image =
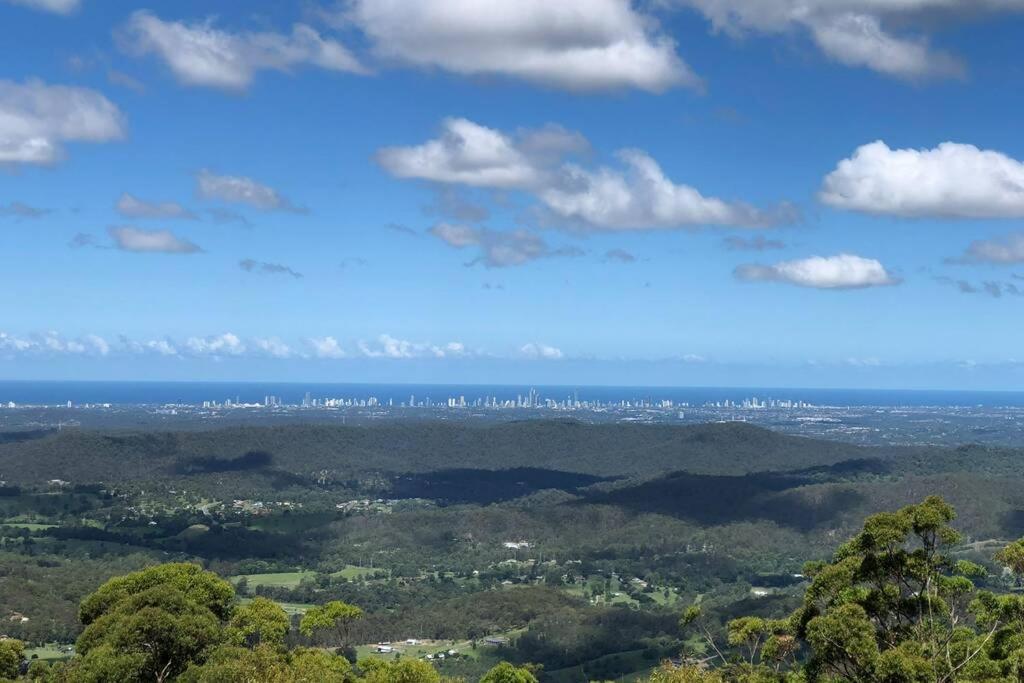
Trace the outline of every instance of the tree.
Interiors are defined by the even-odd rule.
[[[331,629],[337,629],[343,641],[347,625],[358,618],[362,617],[363,613],[361,609],[340,601],[332,601],[320,606],[313,607],[306,611],[301,620],[299,628],[302,633],[308,637],[312,636],[314,632]]]
[[[529,669],[515,666],[507,662],[501,662],[490,670],[480,679],[480,683],[537,683],[537,678]]]
[[[230,585],[212,573],[190,564],[169,564],[154,567],[110,580],[82,602],[80,616],[85,628],[77,640],[76,649],[80,656],[74,663],[74,680],[93,681],[171,681],[192,663],[202,661],[211,648],[221,643],[225,637],[224,623],[233,609],[234,592]]]
[[[703,630],[721,666],[717,673],[727,680],[779,680],[798,672],[810,680],[944,683],[1004,679],[1019,680],[1024,672],[1024,599],[1016,595],[999,595],[975,589],[974,579],[985,574],[984,568],[966,561],[955,561],[948,552],[961,538],[951,524],[955,511],[939,497],[931,496],[919,504],[868,517],[861,532],[837,550],[832,561],[809,564],[804,573],[812,578],[801,607],[785,621],[746,617],[731,621],[727,626],[729,653],[724,653],[716,646],[709,630]],[[997,554],[996,559],[1019,575],[1024,571],[1024,538]],[[699,624],[700,611],[692,607],[683,614],[682,625]],[[796,655],[802,650],[809,655],[798,665]]]
[[[236,645],[243,645],[251,648],[261,644],[265,644],[283,649],[285,637],[291,627],[288,615],[278,604],[264,597],[256,597],[251,602],[236,609],[228,625],[227,640]]]
[[[12,639],[0,640],[0,678],[7,678],[12,679],[18,676],[20,664],[24,658],[24,645],[21,641]]]
[[[360,683],[441,683],[441,677],[435,668],[430,664],[421,660],[406,658],[390,662],[376,658],[362,660],[359,664],[365,674]]]
[[[204,571],[200,566],[189,563],[171,563],[156,566],[137,572],[110,579],[80,603],[79,618],[84,625],[88,625],[126,597],[155,586],[169,585],[187,594],[189,599],[209,609],[219,619],[224,620],[229,617],[234,607],[235,593],[231,585],[212,572]]]

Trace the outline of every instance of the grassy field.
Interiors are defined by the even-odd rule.
[[[624,583],[617,579],[610,582],[612,590],[610,594],[604,592],[608,584],[604,577],[597,575],[589,576],[585,583],[580,583],[564,586],[563,590],[574,596],[585,598],[595,604],[620,605],[635,607],[639,606],[639,602],[626,594]],[[665,607],[677,606],[680,602],[680,597],[675,589],[670,589],[666,597],[664,588],[658,587],[653,591],[645,594],[653,600],[655,604]],[[596,598],[592,597],[594,590],[599,591],[600,595]]]
[[[354,580],[363,577],[369,577],[381,570],[363,566],[351,565],[346,565],[346,567],[340,571],[332,573],[332,576],[344,578],[348,580]]]
[[[34,658],[40,659],[46,661],[55,661],[70,658],[73,654],[61,651],[61,648],[66,646],[55,643],[51,643],[38,647],[25,649],[25,657],[30,660]]]
[[[234,585],[244,578],[249,586],[253,588],[258,586],[277,587],[292,589],[297,587],[305,579],[313,580],[317,577],[316,571],[303,571],[237,575],[228,578]],[[349,580],[355,580],[361,577],[368,577],[381,570],[354,565],[347,565],[342,570],[332,573],[331,577],[340,577]]]
[[[304,578],[315,579],[317,572],[309,571],[299,571],[295,572],[289,572],[256,574],[240,575],[234,576],[229,579],[235,585],[244,578],[250,587],[264,586],[273,587],[296,588]]]
[[[54,528],[58,525],[51,524],[20,522],[8,522],[0,522],[0,526],[4,526],[29,530],[34,531]]]

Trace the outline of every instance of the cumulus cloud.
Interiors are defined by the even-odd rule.
[[[118,200],[115,207],[120,215],[127,218],[140,219],[181,219],[194,220],[198,217],[191,211],[177,203],[168,201],[162,202],[154,202],[141,199],[129,193],[123,193]]]
[[[240,338],[231,332],[218,335],[203,337],[189,337],[185,343],[187,350],[196,355],[223,356],[239,356],[245,353],[247,348]]]
[[[331,336],[315,337],[308,340],[308,342],[313,351],[316,358],[333,359],[342,358],[347,355],[340,344],[337,339]]]
[[[32,206],[19,201],[12,201],[5,205],[0,203],[0,217],[13,217],[21,219],[28,218],[39,218],[49,213],[50,209],[45,209]]]
[[[762,281],[786,283],[802,287],[822,289],[854,289],[898,284],[900,280],[890,274],[879,261],[850,254],[840,254],[835,256],[825,257],[816,256],[808,258],[781,262],[771,265],[748,264],[739,266],[734,272],[737,278],[746,281]]]
[[[796,210],[787,205],[767,210],[704,195],[694,188],[668,179],[656,161],[640,150],[621,150],[617,155],[619,166],[590,168],[568,158],[586,152],[590,145],[577,133],[550,124],[540,129],[520,130],[510,134],[459,117],[444,120],[440,137],[415,146],[384,148],[378,152],[377,161],[395,177],[482,188],[525,191],[538,201],[547,221],[579,230],[604,231],[647,229],[674,229],[707,225],[766,227],[795,220]]]
[[[869,213],[907,217],[968,218],[1005,218],[1024,217],[1024,163],[993,150],[982,150],[972,145],[946,142],[933,149],[891,149],[883,140],[860,146],[850,158],[842,160],[824,180],[820,195],[822,201],[833,207]]]
[[[257,352],[276,358],[290,358],[293,354],[291,347],[275,336],[270,338],[257,338],[253,340],[253,346]]]
[[[114,241],[116,248],[126,251],[144,253],[192,254],[202,252],[201,248],[189,240],[176,236],[173,232],[163,229],[148,230],[131,226],[113,226],[108,229],[108,233]]]
[[[637,150],[623,150],[617,155],[624,168],[602,167],[594,171],[574,164],[565,165],[559,183],[541,189],[538,194],[548,209],[561,218],[579,221],[590,230],[668,229],[704,225],[757,227],[766,227],[794,220],[795,212],[791,206],[767,211],[739,202],[732,202],[705,196],[691,186],[675,183],[666,177],[658,163],[644,152]]]
[[[121,333],[113,344],[100,335],[90,334],[74,337],[51,331],[41,333],[17,334],[0,331],[0,358],[14,358],[25,355],[46,356],[69,355],[75,356],[116,357],[148,355],[166,358],[184,358],[220,360],[225,358],[322,359],[339,359],[349,357],[340,341],[332,336],[315,337],[300,339],[297,347],[277,336],[243,338],[231,332],[205,336],[192,336],[179,343],[168,337],[137,340]],[[370,342],[360,341],[356,346],[360,357],[371,359],[455,359],[478,355],[461,342],[453,341],[439,344],[399,339],[388,334],[383,334]]]
[[[219,175],[207,169],[202,169],[197,175],[197,191],[200,197],[206,199],[247,205],[265,211],[282,210],[302,213],[306,210],[295,206],[275,189],[244,176]]]
[[[574,247],[552,248],[539,235],[524,229],[509,231],[500,231],[446,223],[439,223],[431,228],[428,232],[452,247],[460,249],[474,246],[480,254],[466,265],[473,265],[480,263],[490,268],[497,268],[523,265],[532,261],[550,257],[582,255],[582,251]]]
[[[447,358],[460,357],[467,354],[465,346],[459,342],[451,342],[441,345],[398,339],[388,334],[380,334],[377,339],[375,344],[361,340],[356,344],[360,354],[368,358],[407,359],[422,357]]]
[[[239,267],[243,270],[249,272],[254,272],[266,274],[279,274],[288,275],[294,278],[299,279],[304,277],[302,273],[297,272],[291,268],[282,264],[256,261],[256,260],[247,258],[239,261]]]
[[[134,13],[120,32],[121,43],[130,52],[143,55],[154,54],[166,64],[179,82],[186,85],[203,86],[235,91],[245,90],[260,70],[287,72],[297,66],[313,66],[333,71],[363,74],[368,72],[344,46],[333,40],[324,38],[315,30],[306,24],[294,24],[291,34],[268,32],[246,32],[232,33],[215,27],[212,20],[190,24],[174,21],[164,21],[149,11],[141,10]]]
[[[521,355],[530,359],[553,360],[558,360],[564,357],[563,353],[559,348],[544,344],[531,342],[524,345],[519,349]]]
[[[734,236],[726,237],[723,241],[724,246],[731,251],[755,251],[759,252],[763,251],[783,249],[786,245],[781,240],[768,239],[761,235],[756,235],[751,238],[747,238],[739,236]]]
[[[710,20],[715,29],[737,36],[749,32],[772,34],[790,33],[795,29],[805,31],[824,54],[838,63],[853,67],[863,67],[894,78],[913,80],[964,76],[966,69],[957,57],[931,47],[926,31],[934,26],[933,15],[941,13],[952,19],[982,12],[1011,12],[1024,10],[1024,2],[1018,0],[835,0],[675,0],[676,4],[694,8]]]
[[[121,139],[125,134],[125,122],[120,110],[100,93],[86,88],[55,85],[48,85],[38,80],[29,80],[23,83],[0,79],[0,164],[30,164],[43,165],[57,163],[64,155],[64,144],[70,142],[100,143]]]
[[[353,22],[368,36],[376,53],[385,60],[426,68],[438,68],[464,76],[491,75],[514,78],[573,92],[633,88],[658,93],[675,86],[700,87],[700,80],[676,53],[674,40],[658,30],[651,18],[636,11],[631,0],[519,0],[511,3],[500,0],[421,0],[411,3],[401,0],[355,0],[347,4],[344,19]]]
[[[1001,238],[989,240],[976,240],[970,243],[962,256],[947,260],[951,263],[1008,265],[1024,263],[1024,233],[1018,232]]]
[[[92,356],[100,357],[107,356],[111,350],[110,344],[101,336],[94,334],[87,334],[80,337],[67,337],[55,331],[48,331],[43,333],[24,336],[19,336],[0,331],[0,354],[11,356],[20,354]]]
[[[10,4],[19,5],[30,8],[61,15],[69,15],[76,11],[81,5],[81,0],[2,0]]]
[[[478,124],[463,118],[448,118],[443,121],[441,137],[416,146],[382,148],[377,155],[377,161],[395,177],[420,179],[446,183],[457,183],[471,186],[508,189],[515,188],[523,189],[535,186],[541,179],[540,172],[512,138],[501,132]]]
[[[141,341],[136,341],[129,338],[125,335],[120,335],[120,344],[122,349],[129,353],[136,354],[152,354],[164,357],[175,357],[179,356],[179,351],[176,345],[170,339],[157,339]]]
[[[178,237],[171,231],[164,229],[148,230],[128,225],[124,226],[113,226],[108,229],[108,233],[114,241],[116,248],[125,251],[143,253],[191,254],[203,251],[199,246],[186,239]]]

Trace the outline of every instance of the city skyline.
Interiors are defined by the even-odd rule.
[[[219,6],[189,0],[167,7],[119,0],[0,0],[0,30],[6,50],[0,73],[0,252],[7,283],[0,291],[0,379],[149,379],[921,388],[1017,390],[1024,378],[1019,319],[1024,298],[1024,148],[1016,120],[1024,95],[1017,38],[1024,27],[1024,3],[987,1],[971,9],[951,0],[807,2],[568,0],[562,3],[523,2],[499,12],[491,2],[361,0]]]

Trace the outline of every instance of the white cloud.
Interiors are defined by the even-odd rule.
[[[440,358],[460,357],[468,354],[465,344],[458,342],[450,342],[441,346],[431,346],[430,351],[435,357]]]
[[[4,332],[0,332],[0,353],[5,353],[9,355],[20,354],[27,354],[89,356],[105,357],[110,353],[111,348],[108,342],[101,336],[94,334],[87,334],[77,338],[69,338],[55,331],[48,331],[41,334],[36,334],[25,337],[17,337]]]
[[[179,355],[179,351],[174,343],[167,339],[148,340],[139,342],[131,340],[123,335],[120,340],[122,348],[130,353],[137,354],[145,354],[149,353],[165,357],[175,357]]]
[[[450,342],[446,344],[440,345],[398,339],[388,334],[380,334],[374,344],[361,340],[356,344],[360,354],[368,358],[406,359],[424,357],[444,358],[451,357],[459,357],[467,354],[465,347],[461,342]]]
[[[1024,163],[993,150],[982,150],[972,145],[945,142],[933,149],[891,149],[881,140],[859,147],[850,158],[842,160],[824,180],[820,195],[822,201],[834,207],[871,213],[907,217],[969,218],[1024,218]]]
[[[302,212],[303,209],[296,207],[275,189],[244,176],[219,175],[207,169],[202,169],[197,175],[197,193],[205,199],[248,205],[264,211],[283,210]]]
[[[293,355],[293,350],[285,343],[275,336],[270,338],[258,338],[253,340],[253,345],[255,349],[267,355],[280,359],[289,358]]]
[[[87,334],[83,339],[86,345],[87,345],[96,351],[95,352],[102,356],[107,356],[110,352],[110,346],[108,342],[100,336],[93,334]]]
[[[952,263],[971,263],[978,264],[982,263],[1004,265],[1024,263],[1024,232],[1017,232],[998,239],[986,240],[975,240],[969,245],[961,257],[948,260]]]
[[[116,106],[96,91],[84,88],[46,84],[38,80],[28,80],[24,84],[0,79],[0,164],[51,164],[60,160],[64,154],[63,145],[68,142],[84,142],[99,143],[122,139],[125,133],[124,117]]]
[[[107,229],[117,248],[126,251],[144,253],[190,254],[201,252],[201,247],[185,239],[178,237],[168,229],[148,230],[130,226],[113,226]]]
[[[197,218],[193,212],[174,202],[152,202],[143,200],[128,193],[123,193],[117,202],[116,207],[119,214],[127,218],[182,219],[193,220]]]
[[[204,337],[189,337],[185,344],[186,348],[194,354],[199,355],[224,356],[226,355],[237,356],[244,354],[248,348],[239,337],[231,333],[224,333],[219,335]]]
[[[823,289],[854,289],[898,284],[899,280],[891,275],[879,261],[850,254],[840,254],[835,256],[825,257],[816,256],[808,258],[781,262],[771,265],[750,264],[739,266],[735,271],[736,278],[747,281],[768,281],[781,282],[803,287]]]
[[[706,225],[764,227],[794,219],[794,210],[787,206],[775,211],[764,211],[743,203],[726,201],[712,197],[706,197],[693,187],[675,183],[665,176],[658,163],[644,152],[636,150],[624,150],[617,154],[625,170],[602,167],[593,171],[573,164],[565,165],[561,181],[538,191],[539,196],[546,206],[559,217],[582,222],[589,229],[602,230],[666,229]]]
[[[415,345],[409,341],[397,339],[387,334],[382,334],[377,339],[378,345],[374,346],[362,340],[358,341],[358,347],[360,351],[364,356],[372,358],[411,358],[415,356]]]
[[[453,248],[477,247],[480,255],[466,265],[481,263],[488,267],[502,267],[519,266],[538,259],[559,256],[577,256],[583,254],[579,249],[572,247],[553,249],[538,235],[527,230],[500,231],[446,223],[439,223],[427,231]]]
[[[482,188],[525,191],[536,199],[553,224],[569,223],[576,230],[610,231],[644,229],[674,229],[706,225],[763,227],[791,221],[797,216],[794,208],[785,204],[771,211],[703,195],[697,189],[668,179],[656,161],[640,150],[623,150],[616,155],[623,166],[588,168],[566,159],[590,149],[582,135],[551,124],[539,129],[518,131],[513,135],[460,118],[448,118],[442,124],[442,136],[417,146],[384,148],[377,153],[378,162],[394,176]]]
[[[448,118],[442,122],[442,135],[421,145],[409,147],[390,147],[379,150],[377,161],[394,176],[402,178],[414,178],[446,183],[455,183],[479,187],[502,188],[526,188],[534,186],[541,180],[541,172],[518,147],[512,138],[497,130],[485,127],[463,118]]]
[[[527,358],[547,360],[558,360],[564,357],[563,352],[559,349],[549,345],[531,342],[524,345],[520,348],[520,353]]]
[[[676,54],[674,40],[656,29],[652,19],[635,11],[630,0],[465,0],[353,0],[344,18],[356,24],[371,39],[376,53],[387,60],[427,68],[437,68],[463,75],[498,75],[574,91],[586,91],[634,88],[658,93],[674,86],[700,87],[700,80]]]
[[[0,351],[21,353],[32,349],[34,345],[32,341],[22,338],[12,336],[5,332],[0,332]]]
[[[918,39],[901,39],[885,33],[877,16],[848,13],[815,21],[810,27],[816,43],[827,55],[847,66],[862,66],[887,75],[907,79],[916,79],[926,77],[959,76],[964,73],[964,68],[958,60],[944,53],[931,50],[926,41]]]
[[[122,31],[123,42],[128,50],[141,54],[156,54],[164,61],[178,80],[183,84],[218,88],[237,91],[246,89],[260,70],[288,71],[294,67],[308,65],[334,71],[362,74],[367,71],[346,48],[336,41],[323,38],[315,29],[303,24],[295,24],[291,34],[267,32],[247,32],[233,33],[215,28],[212,21],[191,24],[163,20],[150,12],[143,10],[133,13]]]
[[[39,356],[55,356],[59,355],[104,357],[143,356],[148,355],[169,358],[191,357],[195,359],[207,358],[216,361],[229,357],[242,358],[302,359],[339,359],[348,357],[341,343],[333,336],[315,337],[300,340],[301,347],[294,346],[277,336],[242,338],[230,332],[214,335],[189,337],[180,344],[167,337],[138,341],[122,334],[114,345],[95,333],[71,338],[56,331],[19,335],[0,331],[0,358],[11,359],[24,355]],[[372,342],[358,341],[359,356],[370,359],[454,359],[479,356],[460,341],[436,343],[408,341],[383,333]]]
[[[892,77],[908,80],[962,76],[966,69],[958,58],[931,47],[926,32],[936,25],[933,15],[941,13],[952,19],[984,12],[1012,12],[1024,10],[1023,0],[840,0],[675,0],[676,4],[694,8],[710,20],[715,29],[737,36],[752,31],[770,34],[783,34],[798,29],[806,31],[824,55],[844,65],[867,68]]]
[[[76,11],[81,6],[81,0],[2,0],[10,4],[19,5],[51,13],[63,15],[68,15]]]
[[[317,337],[309,339],[308,341],[313,350],[314,354],[317,358],[324,358],[331,359],[344,358],[346,354],[337,339],[331,336]]]

